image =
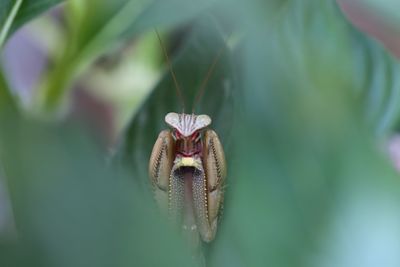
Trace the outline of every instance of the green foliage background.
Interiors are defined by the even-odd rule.
[[[119,137],[120,142],[113,157],[81,124],[60,118],[69,102],[71,88],[82,75],[93,67],[97,58],[131,39],[139,39],[158,28],[164,32],[179,32],[169,47],[175,71],[184,91],[186,105],[190,108],[197,90],[219,48],[227,46],[196,112],[210,115],[226,151],[228,172],[224,213],[216,240],[205,247],[207,264],[211,266],[400,266],[400,181],[381,145],[399,127],[400,103],[399,63],[377,43],[356,30],[345,19],[333,0],[240,1],[228,0],[184,1],[178,0],[148,1],[144,0],[92,1],[71,0],[65,3],[67,29],[65,41],[54,62],[37,91],[31,107],[22,109],[2,73],[0,79],[0,150],[3,175],[6,179],[13,209],[16,231],[0,237],[0,266],[196,266],[185,244],[156,212],[147,183],[147,163],[152,146],[160,130],[166,127],[163,118],[167,112],[181,110],[170,75],[164,69],[161,80],[140,103]],[[23,1],[9,32],[8,37],[22,24],[61,1]],[[0,23],[6,21],[15,2],[1,0]],[[230,32],[233,41],[226,43]]]

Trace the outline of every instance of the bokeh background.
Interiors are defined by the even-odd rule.
[[[186,107],[190,112],[196,94],[212,62],[222,47],[222,55],[195,110],[210,116],[224,146],[228,164],[228,173],[224,211],[215,241],[204,245],[207,266],[400,267],[400,140],[398,136],[400,117],[400,4],[393,0],[255,0],[247,1],[225,0],[95,0],[0,0],[0,37],[1,59],[0,86],[0,266],[200,266],[180,236],[157,212],[147,180],[147,165],[152,146],[159,132],[166,127],[164,120],[165,113],[182,109],[155,33],[155,28],[161,33],[183,92]]]

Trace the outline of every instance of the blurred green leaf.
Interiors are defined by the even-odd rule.
[[[397,29],[399,29],[400,25],[400,16],[398,11],[400,8],[400,4],[398,1],[394,0],[361,0],[360,2],[366,5],[366,7],[372,10],[379,11],[380,15],[385,21],[393,26]]]
[[[4,113],[11,110],[15,110],[15,104],[13,99],[11,95],[10,96],[10,92],[2,74],[1,72],[0,74],[0,113]]]
[[[380,44],[367,38],[359,33],[353,32],[355,37],[354,56],[354,73],[357,95],[363,99],[362,104],[367,122],[375,129],[375,133],[379,136],[386,136],[398,129],[400,121],[400,77],[398,74],[400,70],[400,65],[399,60],[392,55]]]
[[[40,93],[37,106],[45,111],[54,111],[63,103],[65,94],[71,86],[71,81],[88,68],[100,54],[117,45],[117,40],[120,44],[128,39],[137,38],[145,31],[151,30],[160,25],[165,25],[173,26],[192,19],[201,11],[210,6],[213,0],[201,1],[184,1],[180,0],[162,1],[138,0],[120,0],[116,1],[70,1],[66,7],[69,11],[68,18],[68,28],[70,36],[67,38],[68,42],[65,47],[65,50],[57,61]],[[179,13],[173,12],[180,9]],[[172,12],[164,12],[169,9]]]
[[[104,152],[85,134],[73,125],[58,127],[40,125],[22,120],[13,120],[0,134],[1,157],[7,178],[18,233],[15,239],[8,240],[0,239],[0,266],[7,266],[49,266],[194,266],[188,250],[169,227],[157,216],[151,200],[146,191],[139,191],[130,178],[123,171],[110,168],[103,157]]]
[[[53,7],[62,2],[64,1],[62,0],[33,0],[35,1],[29,0],[23,0],[21,6],[15,19],[12,27],[11,32],[13,32],[27,22],[32,19]]]
[[[29,0],[26,1],[22,0],[0,0],[0,48],[1,50],[6,40],[11,34],[25,23],[36,16],[62,1],[58,0],[37,0],[33,1]],[[0,108],[4,108],[5,105],[14,110],[16,107],[14,100],[10,95],[9,90],[4,79],[3,74],[0,74]]]
[[[2,47],[8,34],[14,20],[22,3],[22,0],[19,0],[15,1],[2,1],[1,4],[1,9],[2,11],[0,19],[0,47]]]
[[[202,1],[186,0],[173,0],[161,1],[151,1],[147,7],[141,12],[132,26],[123,31],[121,36],[128,37],[141,32],[151,30],[158,26],[162,25],[164,27],[173,27],[192,20],[196,18],[206,11],[215,6],[217,2],[216,0],[206,0]],[[180,9],[179,13],[175,12]]]
[[[336,95],[339,90],[346,94],[346,100],[357,106],[357,112],[363,114],[364,120],[379,137],[385,136],[392,132],[398,127],[400,112],[400,93],[398,72],[400,65],[398,60],[394,57],[378,42],[355,29],[347,22],[336,5],[335,1],[325,0],[320,3],[314,3],[307,1],[290,1],[279,15],[278,19],[268,24],[270,40],[273,44],[270,49],[282,54],[283,61],[277,59],[277,66],[285,70],[292,68],[295,74],[300,76],[300,82],[324,91],[332,84],[337,84],[331,90]],[[253,30],[257,29],[255,25],[251,25]]]
[[[391,259],[389,266],[399,265],[398,258],[388,246],[384,253],[371,249],[376,241],[374,237],[366,237],[362,246],[350,246],[336,254],[332,250],[340,247],[342,243],[328,234],[333,228],[337,232],[336,223],[343,220],[342,228],[357,224],[373,233],[374,225],[367,223],[376,219],[398,228],[400,223],[382,215],[378,207],[372,207],[367,217],[363,216],[352,218],[339,213],[343,211],[343,205],[360,205],[358,196],[362,195],[363,201],[374,195],[376,199],[399,209],[400,201],[400,183],[386,157],[379,150],[371,137],[374,130],[367,126],[364,110],[372,110],[366,103],[372,99],[367,97],[372,87],[384,94],[396,89],[390,81],[380,76],[376,69],[381,67],[376,62],[383,62],[386,69],[397,68],[397,63],[379,45],[358,33],[346,22],[333,1],[311,1],[291,1],[282,12],[279,19],[260,24],[249,25],[242,62],[241,82],[243,111],[236,111],[235,116],[240,123],[234,129],[235,150],[240,152],[231,165],[225,208],[225,214],[216,243],[210,257],[213,266],[220,266],[228,262],[229,266],[355,266],[352,257],[363,256],[360,262],[368,262],[366,255],[374,260],[372,266],[380,266],[381,261],[375,259]],[[379,55],[375,60],[366,64],[358,59],[373,54]],[[358,244],[362,243],[356,233],[348,231],[345,240],[357,240]],[[368,68],[374,69],[367,75],[359,77]],[[388,104],[382,101],[378,108],[386,108]],[[372,76],[376,83],[366,79]],[[367,210],[368,203],[362,203]],[[330,259],[331,252],[336,256]],[[398,79],[398,74],[392,77]]]
[[[61,2],[61,0],[1,0],[0,3],[0,46],[2,46],[6,38],[25,23],[32,19],[43,12],[47,10],[51,7]]]

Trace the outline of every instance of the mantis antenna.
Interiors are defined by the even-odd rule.
[[[206,75],[199,88],[193,104],[192,112],[194,115],[195,108],[196,106],[199,102],[204,93],[206,86],[214,71],[215,67],[219,61],[223,52],[225,51],[226,45],[224,45],[226,44],[222,45],[218,51],[218,52],[208,70]],[[228,36],[228,39],[231,34],[231,32]]]
[[[174,82],[176,91],[181,103],[183,111],[181,112],[184,113],[185,111],[185,104],[184,100],[183,95],[178,82],[170,60],[165,46],[161,38],[157,29],[155,29],[156,34],[158,38],[161,48],[162,48],[165,59],[168,65],[168,67]]]

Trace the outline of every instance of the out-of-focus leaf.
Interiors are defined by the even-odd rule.
[[[0,44],[3,44],[4,40],[11,34],[25,23],[33,18],[38,15],[59,3],[63,1],[61,0],[6,0],[0,0],[0,26],[1,40]]]
[[[358,3],[363,3],[366,7],[379,12],[380,13],[380,17],[397,29],[400,29],[400,15],[398,11],[399,9],[400,11],[400,4],[398,1],[394,0],[380,0],[382,1],[374,0],[359,0]]]
[[[6,118],[13,113],[15,113],[17,109],[16,106],[14,99],[11,95],[8,87],[1,72],[0,73],[0,115],[2,118]]]
[[[233,101],[234,81],[230,57],[231,53],[227,47],[223,35],[217,22],[211,17],[196,22],[192,28],[189,35],[184,37],[182,46],[174,60],[173,68],[176,73],[185,100],[186,112],[191,113],[196,94],[219,50],[225,49],[209,81],[202,98],[195,110],[195,114],[208,114],[213,120],[212,127],[216,130],[224,144],[228,143],[229,136],[233,121]],[[134,173],[139,174],[138,178],[144,178],[140,181],[147,183],[147,165],[152,147],[160,131],[167,128],[163,117],[169,112],[182,112],[182,105],[179,100],[172,77],[167,69],[164,77],[152,92],[143,106],[139,109],[126,131],[120,153],[123,159]]]
[[[335,91],[349,91],[349,96],[359,100],[352,102],[359,107],[358,111],[364,114],[365,121],[378,136],[384,136],[391,132],[398,127],[400,116],[400,78],[398,74],[400,66],[398,59],[394,58],[380,43],[359,32],[347,23],[333,1],[327,0],[317,4],[308,2],[292,1],[286,5],[286,9],[281,14],[281,18],[272,23],[271,35],[279,40],[276,44],[283,47],[286,61],[277,63],[283,68],[287,68],[288,59],[299,75],[305,76],[310,83],[321,90],[325,90],[326,84],[337,84],[337,88],[331,88]],[[315,11],[314,5],[321,5],[321,10]]]
[[[21,6],[15,19],[13,25],[11,29],[11,32],[13,32],[30,20],[60,3],[64,1],[62,0],[33,0],[35,1],[29,0],[23,0]]]
[[[400,119],[400,77],[398,74],[400,70],[400,64],[398,60],[390,54],[379,44],[375,41],[368,39],[360,34],[353,31],[352,33],[355,37],[354,48],[354,77],[356,84],[357,95],[362,98],[362,104],[367,122],[374,128],[377,136],[388,135],[399,127]]]
[[[0,49],[2,48],[8,36],[9,36],[16,30],[28,21],[51,7],[61,2],[61,0],[37,0],[33,1],[27,0],[0,0]],[[1,73],[0,96],[0,107],[5,105],[6,102],[15,108],[15,103],[11,104],[13,99],[10,96],[5,82]]]
[[[22,3],[22,0],[12,1],[6,1],[8,0],[0,2],[1,6],[0,7],[1,12],[0,15],[0,47],[2,47],[10,30],[10,29],[15,18]]]
[[[128,37],[146,30],[152,29],[160,25],[164,27],[172,27],[191,20],[209,8],[213,7],[217,1],[213,0],[197,1],[191,0],[187,1],[183,0],[169,0],[167,1],[152,1],[139,15],[134,23],[121,34],[122,37]],[[174,12],[181,10],[178,14]],[[175,16],[171,16],[171,14],[175,14]]]
[[[359,224],[373,232],[375,223],[365,223],[376,219],[385,224],[392,225],[392,229],[400,227],[400,223],[396,218],[392,221],[375,206],[366,217],[344,218],[342,198],[346,198],[345,203],[352,206],[371,204],[366,202],[359,203],[361,197],[364,201],[371,195],[376,196],[376,201],[400,209],[400,184],[387,159],[380,152],[372,138],[372,128],[366,127],[365,110],[372,110],[367,106],[371,82],[365,79],[376,74],[377,62],[360,62],[361,55],[377,54],[377,60],[385,62],[385,67],[395,70],[397,63],[376,43],[359,34],[346,23],[333,1],[311,1],[290,1],[276,20],[265,19],[264,24],[250,24],[244,45],[244,54],[241,61],[241,94],[233,96],[241,99],[242,110],[235,110],[235,118],[241,123],[235,124],[233,140],[237,154],[234,162],[227,162],[230,166],[223,219],[216,242],[210,253],[211,266],[220,266],[226,264],[230,266],[354,266],[352,261],[345,261],[348,255],[365,255],[378,260],[383,255],[392,260],[390,267],[398,265],[397,257],[389,247],[385,247],[386,253],[372,249],[377,239],[367,237],[362,247],[350,246],[345,250],[333,251],[341,246],[343,239],[332,239],[331,233],[337,230],[335,223],[344,221],[343,227],[351,227],[351,223]],[[378,76],[374,89],[385,95],[387,91],[398,90],[384,78]],[[347,232],[347,240],[359,239],[358,233]],[[370,68],[376,69],[362,79],[359,74]],[[383,99],[378,110],[387,108]],[[382,118],[378,114],[371,122],[375,123]],[[336,262],[329,258],[334,253]],[[398,244],[398,238],[389,244]],[[360,49],[368,47],[367,51]],[[398,79],[398,74],[392,77]]]
[[[66,48],[61,57],[57,61],[39,95],[38,104],[40,108],[46,111],[55,111],[62,102],[67,89],[71,87],[71,82],[89,66],[98,56],[117,44],[116,41],[123,42],[124,40],[138,37],[142,32],[151,30],[160,25],[166,25],[173,26],[190,20],[214,2],[214,0],[200,1],[190,1],[174,0],[162,1],[140,0],[96,1],[89,0],[84,2],[80,1],[70,1],[66,7],[69,11],[68,18],[68,24],[70,35],[67,39]],[[181,12],[176,13],[177,9]],[[165,12],[168,10],[172,12]]]
[[[164,224],[156,214],[149,195],[136,189],[131,180],[121,170],[117,171],[106,164],[102,152],[90,138],[70,125],[66,127],[52,127],[34,124],[21,120],[14,120],[0,132],[1,159],[4,166],[16,222],[17,235],[11,240],[0,240],[0,266],[7,266],[83,266],[194,266],[190,254],[171,229]]]

